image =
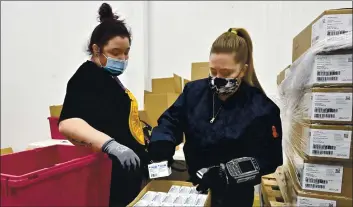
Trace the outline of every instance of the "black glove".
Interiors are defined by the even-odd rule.
[[[235,184],[239,186],[244,184],[247,185],[258,177],[260,168],[257,162],[254,158],[245,157],[241,158],[238,158],[231,160],[225,164],[220,164],[219,166],[215,166],[208,168],[204,168],[198,171],[197,172],[197,177],[201,178],[200,183],[198,187],[199,191],[205,191],[210,188],[218,191],[219,192],[226,190],[229,185]]]
[[[102,147],[102,151],[108,154],[111,159],[117,159],[121,164],[123,169],[130,170],[136,170],[139,166],[140,168],[140,160],[138,156],[136,155],[134,151],[127,147],[121,144],[120,144],[113,139],[111,139],[104,143]]]
[[[156,141],[154,142],[150,142],[149,146],[148,147],[148,152],[151,160],[155,162],[168,161],[168,166],[170,166],[173,164],[174,160],[173,161],[173,156],[175,152],[175,145],[173,142],[167,141]]]
[[[221,165],[208,168],[204,168],[200,170],[197,172],[197,176],[200,180],[198,181],[199,183],[196,189],[201,192],[204,193],[209,189],[215,190],[215,191],[219,192],[223,191],[227,188],[228,182],[228,178],[227,173],[226,173],[224,164],[221,164]]]

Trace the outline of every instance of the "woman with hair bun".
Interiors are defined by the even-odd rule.
[[[131,35],[123,20],[113,13],[109,4],[103,3],[99,9],[99,16],[100,24],[93,30],[87,50],[92,58],[82,64],[68,82],[66,94],[59,122],[59,131],[64,135],[75,145],[84,145],[89,147],[96,151],[102,151],[108,154],[112,161],[111,185],[110,190],[110,206],[125,206],[135,198],[141,189],[141,186],[145,171],[145,167],[149,161],[145,148],[144,137],[140,122],[138,115],[138,108],[136,99],[130,91],[123,86],[118,77],[125,71],[128,63],[131,40]]]

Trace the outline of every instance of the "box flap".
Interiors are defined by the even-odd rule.
[[[201,79],[206,78],[209,76],[209,63],[207,62],[194,62],[196,63],[192,63],[191,79],[192,81]]]

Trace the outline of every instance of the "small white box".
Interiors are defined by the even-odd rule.
[[[185,195],[190,194],[190,193],[192,189],[190,188],[192,187],[182,186],[179,191],[179,194],[181,194]]]
[[[190,194],[199,194],[199,193],[196,189],[196,187],[190,187],[191,189]]]
[[[162,203],[164,203],[173,204],[173,203],[177,196],[176,194],[167,194],[167,195],[163,201]]]
[[[183,206],[183,205],[185,202],[187,198],[187,196],[185,195],[178,195],[173,202],[174,206]]]
[[[150,179],[158,178],[162,177],[166,177],[170,175],[171,173],[171,169],[172,168],[168,167],[168,161],[161,161],[163,162],[153,163],[148,165],[148,167]]]
[[[150,202],[153,201],[155,197],[157,194],[158,193],[153,191],[150,191],[146,192],[144,196],[139,200],[144,201]]]
[[[204,206],[206,202],[207,198],[207,195],[201,194],[199,194],[197,198],[197,200],[195,204],[195,206]]]
[[[179,194],[181,186],[173,185],[172,185],[168,192],[168,194]]]
[[[190,194],[186,199],[184,203],[184,206],[195,206],[197,201],[198,195],[196,194]]]
[[[158,192],[154,198],[153,201],[153,203],[158,204],[157,206],[161,204],[163,202],[167,195],[167,193],[162,192]]]

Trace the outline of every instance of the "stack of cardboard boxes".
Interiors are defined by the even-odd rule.
[[[179,76],[174,74],[174,76],[169,78],[160,78],[152,79],[152,92],[145,91],[144,96],[144,110],[140,112],[140,119],[148,123],[154,128],[157,124],[158,119],[162,114],[166,110],[175,102],[178,97],[182,92],[183,87],[191,80],[183,79]],[[209,67],[208,62],[195,62],[197,63],[192,63],[191,76],[192,81],[208,77],[209,73]]]
[[[182,85],[182,78],[179,76],[174,74],[174,76],[170,78],[162,78],[152,79],[152,92],[145,91],[144,96],[144,111],[140,111],[140,119],[146,122],[153,127],[157,126],[157,121],[164,111],[172,105],[176,100],[181,93],[183,88]]]
[[[289,123],[283,126],[284,149],[286,161],[283,167],[286,175],[286,185],[282,187],[285,201],[296,206],[352,206],[352,97],[352,41],[349,47],[343,47],[339,50],[333,50],[322,52],[317,44],[339,43],[346,38],[351,38],[352,26],[352,9],[338,9],[325,11],[298,35],[293,39],[293,63],[279,74],[277,81],[284,104],[283,111],[284,115],[283,122]],[[311,52],[316,50],[320,52]]]

